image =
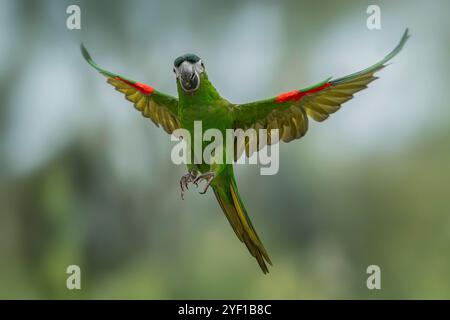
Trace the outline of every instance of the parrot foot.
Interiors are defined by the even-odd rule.
[[[190,171],[188,173],[182,176],[180,180],[181,196],[182,200],[184,200],[184,194],[187,189],[188,191],[188,184],[190,183],[194,183],[195,179],[196,179],[196,175],[194,172]]]
[[[197,187],[201,180],[206,180],[207,182],[203,190],[203,191],[198,192],[201,194],[205,194],[207,191],[212,181],[215,177],[215,172],[211,171],[200,175],[196,178],[195,179],[193,182]]]

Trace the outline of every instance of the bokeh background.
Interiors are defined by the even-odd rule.
[[[2,1],[0,10],[0,298],[67,298],[209,299],[220,298],[275,299],[334,298],[450,298],[450,78],[450,3],[446,1],[239,1]],[[409,26],[412,38],[390,66],[379,73],[380,78],[323,124],[312,123],[304,139],[281,145],[280,172],[275,176],[260,176],[258,166],[237,166],[236,171],[241,193],[255,225],[275,265],[264,277],[243,244],[238,241],[211,193],[202,196],[191,190],[182,202],[177,184],[185,169],[170,162],[171,138],[142,116],[82,60],[78,44],[83,41],[101,66],[176,95],[171,63],[178,55],[193,51],[204,59],[210,78],[224,97],[234,102],[247,102],[313,84],[331,76],[341,76],[367,67],[387,54],[397,43],[405,28]],[[66,289],[66,268],[73,263],[82,269],[82,291]],[[81,6],[82,30],[66,29],[66,7],[72,3]],[[382,290],[366,289],[366,267],[372,264],[381,266]],[[367,6],[375,3],[381,7],[382,30],[366,29]]]

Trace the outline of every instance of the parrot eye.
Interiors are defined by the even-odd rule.
[[[176,75],[176,70],[177,69],[173,68],[173,71]]]

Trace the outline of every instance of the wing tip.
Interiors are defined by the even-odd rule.
[[[80,50],[83,57],[88,64],[100,73],[108,77],[116,77],[117,75],[111,72],[105,70],[99,67],[96,63],[92,58],[90,54],[86,48],[83,43],[80,43]]]
[[[87,61],[92,60],[90,55],[83,43],[80,43],[80,50],[84,59]]]
[[[100,71],[98,66],[96,64],[92,58],[90,54],[86,48],[83,43],[80,43],[80,50],[82,55],[85,60],[89,64],[97,70]]]
[[[383,59],[383,63],[381,64],[385,64],[397,55],[403,48],[407,41],[411,36],[409,32],[409,28],[406,28],[399,42],[395,48]]]
[[[97,71],[101,72],[104,71],[100,69],[96,64],[92,58],[90,54],[86,48],[83,43],[80,43],[80,50],[83,57],[87,63],[97,70]]]
[[[403,37],[402,35],[402,40],[403,38],[407,39],[405,41],[411,37],[411,34],[409,32],[409,27],[407,27],[404,32]]]
[[[397,47],[398,49],[399,47],[399,52],[403,47],[404,45],[411,36],[411,34],[409,32],[409,28],[407,27],[404,32],[400,41]]]
[[[363,70],[331,81],[332,84],[335,85],[344,82],[362,74],[371,72],[374,73],[382,69],[391,63],[387,63],[396,56],[402,49],[407,41],[410,37],[409,28],[406,28],[399,42],[396,47],[379,62]]]

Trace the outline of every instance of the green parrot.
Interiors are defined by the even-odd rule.
[[[89,64],[107,78],[107,82],[113,86],[126,97],[143,116],[151,119],[156,125],[161,127],[170,135],[175,129],[184,128],[194,137],[194,121],[202,121],[203,130],[214,128],[220,130],[224,136],[227,129],[278,129],[280,140],[287,142],[300,138],[305,135],[308,129],[308,117],[320,122],[326,120],[330,115],[338,110],[343,103],[351,99],[355,93],[366,88],[369,83],[376,79],[374,73],[385,67],[386,63],[399,53],[409,37],[407,28],[398,45],[384,59],[364,70],[336,79],[329,78],[310,87],[285,93],[263,100],[242,104],[231,103],[220,95],[209,79],[202,59],[194,54],[186,54],[179,57],[174,61],[174,71],[176,78],[178,98],[163,93],[150,86],[100,68],[93,60],[85,47],[81,45],[82,55]],[[247,247],[252,256],[256,259],[263,272],[268,273],[267,263],[272,265],[268,254],[254,228],[239,194],[233,170],[233,165],[226,162],[214,161],[210,164],[202,163],[196,164],[192,161],[187,165],[188,173],[181,177],[180,184],[182,197],[189,184],[198,185],[200,181],[205,181],[205,188],[199,193],[205,193],[211,185],[218,202],[237,236]],[[234,158],[239,158],[244,150],[249,156],[248,141],[232,146],[238,151]],[[257,144],[259,149],[272,142],[268,133],[267,140]]]

